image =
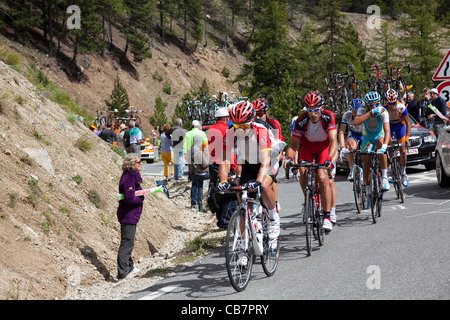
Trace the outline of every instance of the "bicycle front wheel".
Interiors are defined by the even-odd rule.
[[[306,197],[305,216],[305,220],[304,218],[306,229],[306,234],[305,232],[306,240],[307,255],[310,256],[312,252],[312,243],[314,235],[314,205],[315,207],[314,201],[311,190],[307,190]]]
[[[373,221],[375,223],[377,222],[378,218],[378,209],[377,211],[378,205],[378,200],[379,188],[378,177],[379,173],[377,169],[378,168],[372,168],[371,181],[371,210]]]
[[[226,250],[225,254],[226,260],[226,267],[230,281],[234,289],[239,292],[244,290],[248,284],[251,276],[253,261],[253,252],[252,241],[250,237],[251,233],[250,227],[246,222],[245,216],[246,212],[242,209],[238,209],[232,216],[228,226],[226,238]]]
[[[362,212],[364,204],[363,202],[362,181],[362,177],[361,172],[359,166],[355,165],[354,167],[353,174],[353,190],[355,203],[357,211],[360,214]]]
[[[228,276],[233,287],[237,291],[243,291],[247,286],[252,273],[253,259],[253,245],[250,237],[251,233],[250,226],[245,221],[245,210],[239,208],[231,217],[228,227],[226,240],[225,255]]]
[[[262,217],[263,239],[263,254],[261,257],[261,261],[263,269],[266,275],[270,277],[274,274],[278,265],[280,249],[280,243],[279,239],[270,239],[268,229],[269,223],[269,219],[267,215],[263,213]]]

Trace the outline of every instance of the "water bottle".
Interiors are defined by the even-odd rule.
[[[255,205],[253,207],[253,211],[251,215],[252,228],[254,231],[255,236],[253,241],[255,253],[258,256],[263,254],[263,235],[261,219],[261,215],[259,214],[258,214],[260,210],[259,206]]]

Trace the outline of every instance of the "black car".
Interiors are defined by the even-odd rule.
[[[407,166],[424,165],[427,170],[434,169],[436,165],[435,160],[435,152],[437,140],[436,137],[432,131],[423,127],[415,120],[410,115],[411,131],[409,140],[411,145],[407,149]],[[339,147],[339,156],[337,162],[336,161],[337,170],[349,170],[347,158],[347,154],[342,154],[340,151],[341,147]]]
[[[437,181],[440,187],[450,187],[450,124],[439,131],[439,136],[437,145],[436,150],[436,171]]]

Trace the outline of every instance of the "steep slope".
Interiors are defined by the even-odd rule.
[[[17,72],[0,62],[0,192],[0,276],[0,299],[55,299],[70,298],[71,288],[89,286],[100,281],[110,281],[116,274],[116,256],[120,238],[120,227],[115,216],[117,205],[116,195],[120,176],[122,159],[103,141],[78,122],[69,122],[62,108],[39,94],[35,87]],[[189,237],[187,220],[198,220],[197,225],[192,227],[192,236],[205,228],[200,221],[208,220],[194,215],[185,208],[182,196],[172,201],[162,196],[148,196],[145,202],[143,215],[138,227],[134,257],[138,261],[143,261],[155,253],[172,255],[175,248],[181,249]],[[153,179],[144,177],[145,188],[155,186]]]

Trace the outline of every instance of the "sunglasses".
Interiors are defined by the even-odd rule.
[[[142,164],[142,161],[137,161],[136,164]]]
[[[312,112],[317,113],[323,108],[321,107],[313,109],[311,109],[307,108],[307,112],[310,113],[314,113]]]
[[[248,129],[250,127],[251,123],[237,124],[235,124],[233,123],[234,128],[237,129],[241,128],[244,129]]]
[[[369,103],[369,107],[370,106],[374,108],[376,107],[381,103],[377,102],[375,103]]]

